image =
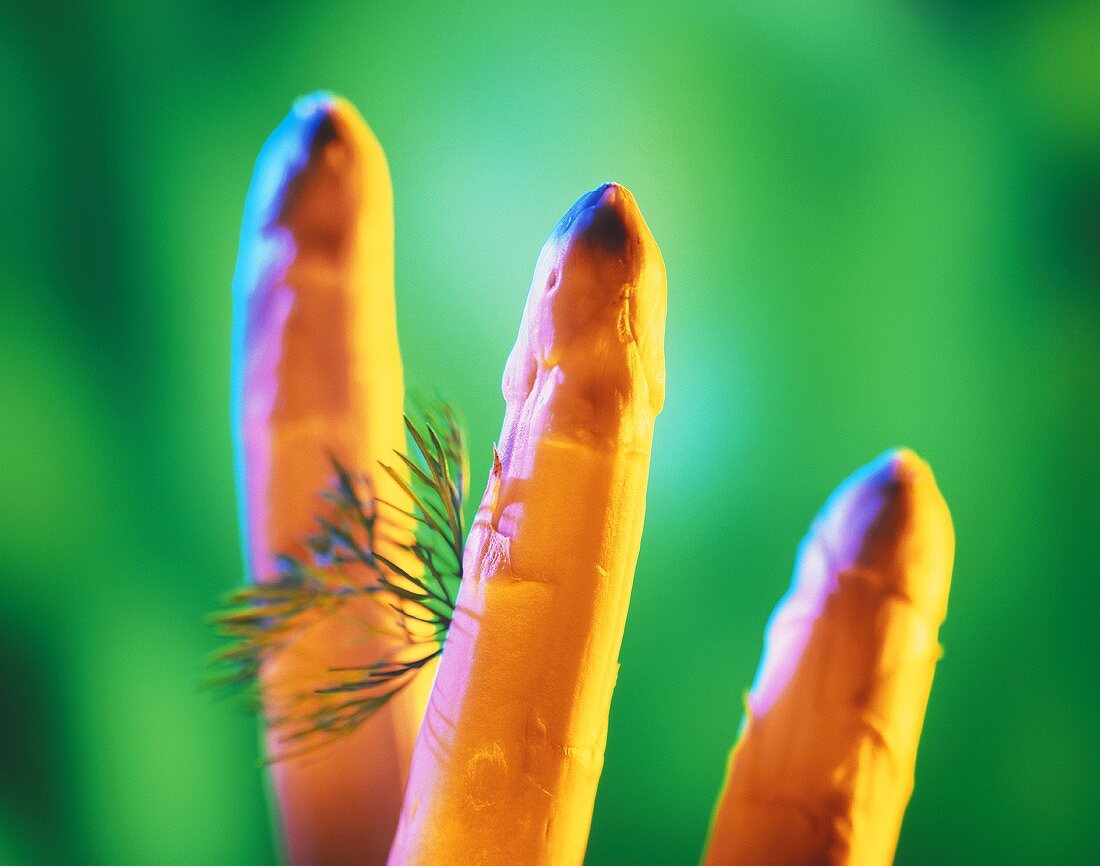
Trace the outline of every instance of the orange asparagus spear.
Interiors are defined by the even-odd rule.
[[[653,426],[664,396],[665,271],[661,255],[628,190],[609,183],[582,197],[558,225],[540,254],[517,341],[504,371],[503,389],[507,404],[499,448],[485,494],[465,548],[464,578],[426,717],[418,741],[390,866],[450,864],[571,865],[583,859],[607,733],[608,715],[643,520]]]
[[[317,497],[334,475],[332,459],[358,472],[370,472],[379,496],[397,501],[400,495],[392,478],[375,470],[380,458],[391,464],[394,450],[404,451],[402,370],[397,340],[393,279],[393,215],[390,179],[382,148],[353,107],[341,98],[318,94],[301,99],[261,149],[247,200],[234,285],[234,432],[248,569],[255,584],[271,584],[280,577],[279,554],[306,559],[305,542],[326,505]],[[271,767],[271,779],[286,850],[293,865],[384,863],[395,829],[413,744],[425,704],[431,677],[419,677],[356,730],[311,753],[277,760]],[[337,614],[320,620],[262,666],[260,673],[269,758],[294,751],[283,739],[279,720],[317,708],[315,690],[331,678],[330,667],[375,663],[393,648],[393,638],[379,630],[381,605],[362,595]],[[398,560],[403,552],[382,540],[379,550]],[[355,580],[366,583],[375,576],[361,567]]]
[[[909,450],[887,453],[852,476],[830,499],[802,544],[793,583],[769,622],[765,653],[748,699],[747,718],[731,759],[704,860],[707,866],[845,864],[883,866],[892,862],[903,814],[911,793],[916,750],[938,655],[937,632],[945,616],[955,540],[949,513],[928,466]]]

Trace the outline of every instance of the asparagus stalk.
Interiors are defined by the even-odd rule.
[[[266,142],[257,161],[245,208],[234,287],[234,429],[240,501],[248,570],[254,583],[273,585],[281,578],[282,555],[305,559],[315,515],[326,516],[325,503],[316,496],[334,476],[333,462],[369,473],[380,498],[400,499],[396,480],[375,469],[380,458],[392,464],[395,450],[404,453],[402,369],[397,339],[393,279],[393,207],[388,167],[379,143],[350,103],[324,93],[302,98]],[[321,706],[316,690],[331,677],[330,668],[376,662],[399,646],[385,631],[377,600],[364,593],[348,601],[339,614],[319,619],[261,666],[260,685],[268,727],[266,738],[272,788],[287,855],[295,865],[384,863],[393,836],[415,737],[425,706],[430,677],[421,676],[379,709],[369,723],[309,754],[289,756],[280,721],[316,712]],[[377,549],[413,568],[398,542],[409,527],[395,514]],[[365,585],[377,578],[370,568],[350,566],[356,584]]]
[[[946,612],[954,546],[950,514],[927,465],[909,450],[890,451],[856,473],[832,495],[802,544],[792,586],[769,621],[765,652],[748,698],[747,719],[731,758],[704,859],[706,866],[844,864],[879,866],[892,862],[905,807],[911,794],[917,746],[940,647],[936,637]]]
[[[539,256],[518,336],[504,373],[505,419],[487,488],[466,544],[462,584],[425,721],[418,739],[397,837],[389,859],[390,865],[460,863],[570,866],[582,862],[603,757],[612,692],[642,528],[653,426],[664,396],[665,271],[661,255],[629,192],[618,184],[606,184],[582,197],[558,224]]]

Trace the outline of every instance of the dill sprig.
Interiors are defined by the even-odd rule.
[[[323,745],[332,736],[346,735],[370,718],[439,655],[453,616],[462,569],[462,550],[465,534],[463,507],[468,491],[468,460],[462,427],[450,405],[421,409],[419,422],[405,416],[412,457],[396,452],[399,463],[379,466],[396,484],[401,495],[396,503],[378,498],[367,475],[355,475],[333,458],[334,481],[321,495],[329,507],[325,516],[315,516],[316,531],[305,540],[309,560],[284,555],[277,558],[280,573],[273,582],[241,588],[227,596],[225,609],[210,618],[221,634],[232,642],[212,657],[212,685],[245,693],[263,711],[267,725],[288,748],[272,759],[290,757]],[[380,605],[386,615],[381,621],[393,623],[391,652],[369,664],[332,668],[327,681],[314,683],[291,698],[259,694],[258,677],[264,665],[295,642],[305,630],[340,611],[359,616],[365,629],[380,630],[379,624],[347,604],[364,597]],[[399,514],[414,522],[415,533],[405,531]]]

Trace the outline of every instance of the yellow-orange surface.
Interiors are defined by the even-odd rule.
[[[507,406],[496,460],[465,550],[464,579],[425,721],[419,739],[390,865],[480,864],[569,866],[582,863],[604,751],[609,710],[635,564],[641,537],[653,426],[664,397],[665,274],[661,255],[628,190],[610,183],[584,196],[559,224],[541,252],[515,346],[502,381]]]

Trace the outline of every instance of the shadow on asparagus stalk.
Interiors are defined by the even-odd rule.
[[[506,411],[486,490],[467,539],[462,516],[468,468],[460,426],[449,408],[430,409],[401,431],[403,387],[394,316],[392,199],[385,155],[355,110],[340,98],[319,94],[300,100],[260,153],[246,205],[234,291],[234,428],[249,585],[214,619],[233,642],[216,657],[221,682],[255,687],[260,703],[281,843],[292,864],[579,864],[584,857],[642,526],[654,422],[664,398],[665,270],[660,252],[628,190],[608,183],[582,196],[556,226],[539,256],[518,336],[502,379]],[[910,452],[898,450],[856,473],[830,500],[803,544],[794,582],[769,624],[767,644],[704,855],[707,864],[890,863],[911,787],[917,742],[936,660],[953,554],[951,521],[928,468]]]

